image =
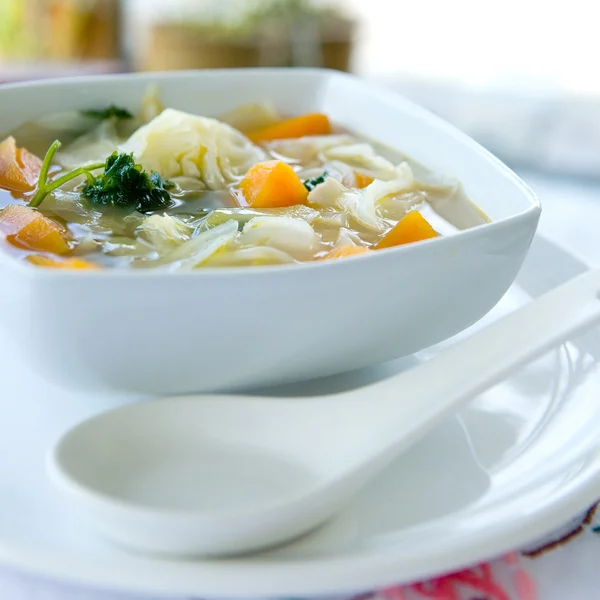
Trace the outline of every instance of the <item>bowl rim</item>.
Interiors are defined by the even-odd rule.
[[[449,236],[444,236],[349,257],[343,261],[315,261],[276,265],[228,267],[206,267],[189,271],[174,271],[167,268],[129,269],[101,269],[85,270],[40,268],[25,260],[21,260],[0,247],[0,266],[6,266],[30,276],[35,274],[36,278],[120,278],[179,277],[198,277],[209,275],[235,276],[244,273],[286,273],[291,271],[335,268],[353,261],[377,260],[377,257],[392,254],[410,253],[431,245],[451,244],[453,240],[466,240],[482,234],[482,229],[489,232],[511,226],[520,221],[534,219],[536,229],[542,206],[539,197],[518,175],[498,158],[461,130],[425,108],[407,99],[401,94],[381,84],[352,74],[325,68],[305,68],[260,67],[251,68],[183,70],[162,72],[156,71],[74,76],[11,83],[0,85],[0,99],[5,91],[20,90],[41,90],[71,85],[83,86],[90,84],[115,83],[136,80],[152,83],[199,78],[209,79],[264,76],[266,74],[289,77],[310,75],[348,81],[368,83],[369,89],[376,92],[379,97],[395,104],[401,110],[410,110],[421,117],[433,127],[452,137],[478,154],[515,185],[530,205],[527,209],[501,219],[456,232]]]

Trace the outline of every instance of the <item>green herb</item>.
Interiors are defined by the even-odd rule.
[[[88,182],[83,191],[83,195],[94,204],[132,209],[145,213],[168,208],[172,205],[172,198],[167,190],[174,186],[171,182],[164,180],[156,171],[149,174],[143,170],[142,165],[136,164],[132,154],[121,154],[114,152],[106,161],[104,174]]]
[[[328,176],[328,172],[326,170],[322,175],[316,178],[310,179],[304,181],[304,185],[309,192],[313,191],[317,186],[325,182]]]
[[[132,154],[120,154],[116,152],[107,158],[106,162],[80,167],[53,181],[48,181],[48,173],[54,157],[61,145],[59,141],[55,141],[47,152],[42,165],[36,193],[30,202],[29,206],[38,207],[48,194],[81,175],[87,177],[87,184],[83,190],[83,196],[93,204],[103,206],[110,206],[139,211],[143,213],[169,208],[173,203],[168,191],[174,184],[165,180],[156,172],[149,174],[140,165],[136,164]],[[92,172],[101,168],[105,170],[102,175],[95,177]]]
[[[53,181],[49,181],[48,176],[49,172],[54,156],[61,146],[60,141],[56,140],[50,147],[43,161],[38,181],[36,193],[30,201],[29,206],[34,207],[39,207],[47,195],[74,179],[82,175],[86,176],[90,182],[94,179],[90,172],[104,167],[104,163],[98,163],[78,168]]]
[[[82,111],[82,114],[87,117],[102,120],[106,120],[111,118],[124,119],[131,119],[134,117],[132,113],[127,110],[123,108],[118,107],[114,105],[110,105],[110,106],[103,110],[90,110]]]

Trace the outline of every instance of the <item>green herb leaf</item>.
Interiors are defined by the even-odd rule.
[[[110,106],[103,110],[90,110],[82,111],[82,114],[87,117],[96,119],[101,120],[106,120],[111,118],[124,119],[131,119],[134,117],[132,113],[125,109],[114,105],[110,105]]]
[[[121,154],[114,152],[106,161],[104,173],[98,177],[93,177],[83,190],[83,196],[96,205],[117,207],[136,210],[143,213],[153,212],[171,207],[172,200],[168,190],[174,185],[170,182],[164,180],[158,173],[154,172],[150,175],[144,171],[141,165],[136,164],[132,154]]]
[[[328,172],[326,171],[319,177],[315,178],[304,181],[304,185],[309,192],[313,191],[317,186],[325,182],[328,176]]]
[[[85,175],[88,181],[82,195],[94,205],[119,207],[144,213],[170,208],[173,203],[168,190],[174,187],[174,183],[163,179],[156,171],[149,174],[140,165],[136,164],[132,154],[113,153],[105,162],[80,167],[52,181],[47,178],[54,156],[62,144],[57,140],[50,147],[43,161],[36,192],[29,204],[33,208],[39,207],[48,194],[77,177]],[[95,177],[92,172],[103,168],[103,174]]]

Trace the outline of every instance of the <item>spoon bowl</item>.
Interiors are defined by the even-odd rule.
[[[286,509],[296,511],[295,504],[303,502],[322,486],[323,474],[310,466],[310,459],[300,462],[272,439],[271,451],[244,434],[244,409],[254,405],[250,399],[215,397],[201,399],[179,398],[135,404],[100,415],[71,430],[56,447],[50,458],[50,474],[54,482],[89,511],[106,535],[123,544],[141,551],[172,554],[227,554],[272,544],[282,518],[287,519]],[[264,409],[270,416],[269,422],[280,427],[291,417],[286,405],[264,402]],[[328,517],[310,510],[306,520],[294,518],[295,526],[288,530],[290,536],[298,535]],[[235,435],[219,439],[211,434],[211,423]],[[263,532],[259,534],[247,523],[258,518]],[[224,400],[230,410],[222,411]]]
[[[333,396],[299,401],[235,396],[204,396],[171,398],[133,404],[104,413],[77,426],[61,438],[49,457],[49,472],[53,482],[92,517],[104,534],[121,544],[143,552],[182,555],[230,555],[265,548],[300,535],[318,526],[334,514],[358,486],[357,476],[347,477],[352,457],[341,438],[358,438],[347,423],[335,424],[349,399]],[[337,428],[338,453],[327,442]],[[289,431],[290,424],[302,422],[293,432]],[[361,462],[356,452],[353,460]]]
[[[52,479],[106,536],[136,551],[183,556],[223,556],[258,550],[293,539],[325,522],[392,460],[459,405],[506,377],[511,371],[600,320],[600,270],[584,274],[478,332],[425,363],[382,382],[357,390],[329,396],[298,399],[222,396],[178,398],[133,404],[92,418],[66,433],[53,449],[48,462]]]

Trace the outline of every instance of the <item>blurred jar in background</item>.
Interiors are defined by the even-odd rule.
[[[41,0],[45,5],[46,25],[45,30],[46,34],[45,39],[46,56],[51,59],[60,60],[116,60],[120,58],[121,48],[121,13],[120,0]]]
[[[0,0],[0,57],[6,60],[63,61],[85,61],[118,60],[121,56],[121,0]]]
[[[351,69],[356,23],[343,7],[344,1],[327,0],[172,0],[168,4],[157,0],[136,0],[130,23],[139,23],[139,16],[145,13],[147,29],[139,44],[132,44],[132,58],[136,67],[143,70],[159,70],[268,66],[319,66],[346,71]]]

